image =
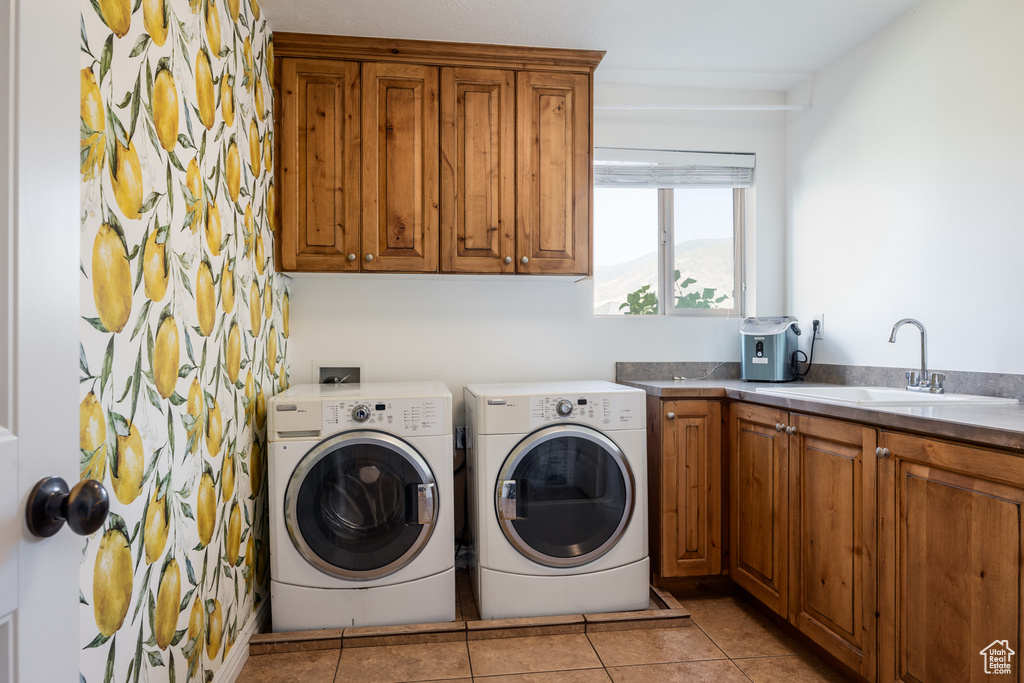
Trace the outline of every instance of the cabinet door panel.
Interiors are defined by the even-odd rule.
[[[363,67],[363,215],[362,238],[364,271],[435,272],[438,265],[438,134],[439,118],[437,69],[433,67],[400,64],[366,63]]]
[[[359,253],[360,171],[360,153],[359,64],[352,62],[328,62],[320,60],[286,59],[282,65],[282,138],[279,165],[281,177],[281,249],[282,267],[287,270],[359,270],[358,260],[350,260],[347,255]]]
[[[790,471],[790,621],[851,668],[867,676],[874,672],[875,611],[874,568],[875,504],[874,451],[876,439],[875,431],[855,424],[791,414],[789,423],[797,431],[789,437]]]
[[[1021,520],[1024,488],[982,477],[983,472],[1011,478],[1020,473],[1020,456],[884,432],[880,442],[891,454],[879,462],[883,540],[880,572],[882,577],[879,681],[989,681],[982,649],[1005,640],[1014,652],[1019,652],[1024,632],[1021,622],[1024,579],[1021,562],[1024,539]],[[1020,681],[1018,661],[1014,655],[1010,674],[999,676],[1000,680]],[[1001,456],[1005,466],[994,467]]]
[[[701,576],[719,574],[721,570],[722,546],[721,405],[716,402],[689,400],[665,401],[652,397],[648,402],[649,421],[658,421],[653,427],[650,448],[657,451],[650,460],[651,490],[658,507],[652,511],[652,550],[654,571],[661,577]]]
[[[509,70],[446,67],[441,70],[441,266],[443,272],[515,273],[515,139],[514,72]]]
[[[734,580],[754,596],[783,617],[788,614],[788,483],[787,479],[788,447],[785,433],[775,428],[785,423],[786,415],[781,411],[735,403],[732,407],[730,460],[730,510],[731,514],[730,555],[730,569]]]
[[[592,181],[590,116],[590,80],[585,75],[522,71],[517,76],[517,191],[519,196],[516,234],[519,273],[590,274],[590,204]]]

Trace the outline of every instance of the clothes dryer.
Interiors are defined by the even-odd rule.
[[[472,581],[482,619],[488,619],[646,609],[649,604],[645,392],[608,382],[588,381],[523,384],[466,385],[465,390],[468,438],[469,515],[475,546]]]
[[[455,615],[453,491],[453,459],[451,395],[443,383],[366,383],[359,385],[298,385],[269,399],[268,454],[272,616],[274,631],[282,631],[452,621]]]

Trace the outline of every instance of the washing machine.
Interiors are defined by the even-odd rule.
[[[283,631],[453,621],[455,616],[452,408],[451,394],[442,382],[366,383],[358,385],[297,385],[269,400],[268,457],[272,621],[274,631]]]
[[[621,611],[645,609],[649,606],[645,394],[640,390],[600,381],[520,384],[482,384],[465,386],[469,510],[475,548],[471,578],[482,619]]]

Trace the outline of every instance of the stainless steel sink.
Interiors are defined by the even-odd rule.
[[[947,393],[935,394],[916,392],[886,387],[837,386],[797,387],[757,387],[757,392],[770,395],[860,405],[893,406],[983,405],[1018,404],[1018,399],[997,397]]]

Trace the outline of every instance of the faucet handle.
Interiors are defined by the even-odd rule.
[[[906,372],[905,375],[907,379],[908,387],[915,387],[919,386],[922,382],[921,372],[912,370]]]
[[[946,377],[944,373],[934,372],[930,374],[930,386],[933,393],[944,393],[943,382]]]

